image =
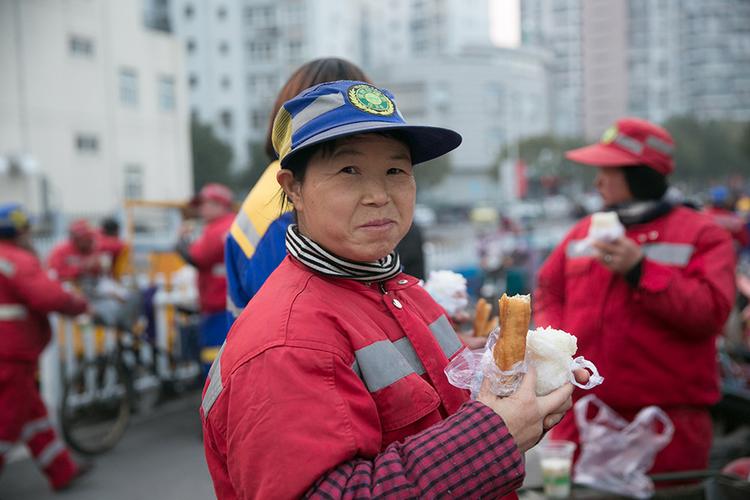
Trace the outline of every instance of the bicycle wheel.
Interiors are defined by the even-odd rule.
[[[90,455],[103,453],[116,445],[122,437],[129,421],[131,410],[131,396],[132,386],[128,372],[116,356],[103,356],[95,359],[81,361],[70,377],[65,380],[60,415],[60,419],[63,436],[72,448],[81,453]]]

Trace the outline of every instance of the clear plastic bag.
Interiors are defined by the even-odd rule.
[[[649,406],[640,411],[632,422],[628,422],[608,406],[593,395],[587,395],[579,400],[574,407],[575,417],[580,436],[580,445],[581,453],[574,469],[574,482],[591,487],[637,498],[648,498],[653,495],[654,483],[646,474],[653,464],[656,454],[671,441],[674,430],[673,424],[665,412],[656,406]],[[593,417],[589,418],[589,407],[594,407],[598,410]]]
[[[509,396],[516,391],[528,369],[529,363],[536,364],[535,357],[529,355],[528,346],[525,360],[514,365],[511,370],[503,371],[498,368],[493,358],[493,349],[499,337],[500,329],[496,328],[490,334],[483,350],[470,350],[466,348],[453,358],[445,368],[445,372],[450,383],[457,387],[471,390],[471,397],[475,398],[485,378],[489,380],[491,392],[498,396]],[[595,365],[581,356],[571,360],[566,380],[559,380],[558,388],[567,381],[583,389],[590,389],[602,383],[604,379],[599,375]],[[574,378],[573,369],[583,368],[589,370],[592,374],[587,384],[579,384]]]

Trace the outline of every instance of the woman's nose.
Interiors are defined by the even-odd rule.
[[[365,186],[363,201],[364,204],[380,206],[385,205],[388,201],[390,197],[385,179],[368,179]]]

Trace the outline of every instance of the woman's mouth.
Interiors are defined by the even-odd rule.
[[[375,229],[373,230],[382,229],[386,229],[390,227],[396,223],[391,219],[374,219],[360,226],[360,228],[367,229]]]

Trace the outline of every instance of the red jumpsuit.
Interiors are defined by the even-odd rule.
[[[235,217],[235,213],[229,213],[208,223],[202,234],[189,248],[190,263],[198,269],[198,286],[201,312],[208,314],[225,311],[227,295],[226,274],[226,269],[224,265],[224,244],[231,225]]]
[[[36,462],[46,475],[54,489],[65,487],[77,472],[77,467],[63,443],[57,437],[38,390],[35,377],[39,355],[51,338],[51,331],[46,314],[54,311],[72,315],[84,312],[86,308],[86,301],[67,292],[56,282],[47,277],[38,260],[32,253],[8,242],[0,241],[0,467],[4,462],[4,456],[16,442],[24,442],[30,450]]]
[[[578,353],[594,362],[605,379],[604,384],[590,391],[629,420],[643,407],[653,404],[663,408],[674,422],[675,433],[671,443],[657,455],[652,472],[705,469],[712,437],[712,427],[708,408],[720,398],[715,344],[733,304],[735,259],[730,236],[707,216],[684,207],[678,207],[652,221],[627,227],[626,236],[640,244],[645,255],[639,282],[633,288],[622,276],[612,273],[591,255],[579,255],[577,241],[587,236],[591,218],[579,222],[549,257],[540,270],[534,308],[536,325],[562,329],[578,337]],[[554,438],[578,441],[578,432],[571,411],[551,433]],[[585,393],[575,390],[574,401]]]
[[[48,267],[55,271],[58,279],[62,281],[75,281],[85,276],[97,276],[103,272],[102,252],[96,247],[90,252],[85,254],[81,252],[68,240],[54,247],[48,258]]]

